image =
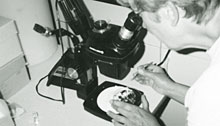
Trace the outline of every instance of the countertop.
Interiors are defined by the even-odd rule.
[[[112,123],[100,118],[95,116],[84,110],[83,105],[83,100],[78,98],[75,90],[65,89],[65,93],[66,103],[64,104],[61,102],[52,101],[39,96],[36,92],[35,87],[39,80],[46,75],[47,75],[52,68],[62,55],[61,50],[59,46],[56,53],[47,60],[39,64],[30,67],[30,71],[32,79],[28,85],[26,86],[15,95],[8,99],[9,103],[15,103],[21,106],[25,111],[25,113],[15,119],[17,126],[76,126],[98,126],[96,125],[105,126],[111,126]],[[135,71],[133,68],[130,73],[126,77],[125,79],[121,80],[117,80],[107,77],[103,75],[98,72],[99,84],[105,81],[109,81],[118,83],[122,84],[126,84],[126,86],[132,87],[143,91],[147,98],[149,102],[150,106],[150,110],[153,111],[163,97],[163,96],[159,94],[149,87],[141,85],[134,81],[131,81],[132,75]],[[61,98],[60,88],[52,85],[48,87],[46,85],[47,79],[44,79],[40,85],[39,90],[42,94],[58,99],[62,99]]]

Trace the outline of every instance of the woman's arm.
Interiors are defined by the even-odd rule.
[[[145,65],[139,66],[137,72],[135,79],[135,80],[141,84],[147,85],[151,87],[156,91],[161,94],[165,95],[173,99],[182,104],[184,104],[185,95],[189,88],[190,87],[179,83],[177,83],[170,78],[165,69],[162,68],[156,65],[151,64],[147,64]]]

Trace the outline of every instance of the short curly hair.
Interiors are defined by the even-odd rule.
[[[134,1],[136,5],[140,10],[140,11],[144,11],[155,12],[160,8],[165,5],[166,5],[167,2],[171,2],[178,6],[179,7],[186,11],[185,17],[188,18],[193,17],[194,21],[199,24],[202,22],[208,22],[213,16],[213,14],[217,8],[218,8],[220,4],[220,0],[136,0]]]

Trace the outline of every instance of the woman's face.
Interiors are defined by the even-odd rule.
[[[143,27],[145,28],[151,33],[155,36],[169,48],[175,50],[180,50],[188,46],[188,41],[185,41],[189,38],[187,38],[187,34],[182,26],[180,25],[173,26],[168,20],[164,20],[162,19],[159,21],[155,21],[157,20],[155,14],[147,12],[143,12],[139,15],[143,18]]]

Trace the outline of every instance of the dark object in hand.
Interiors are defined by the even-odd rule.
[[[117,93],[113,96],[113,100],[117,100],[128,103],[133,104],[134,104],[136,100],[136,96],[133,90],[132,90],[128,88],[125,89]]]

